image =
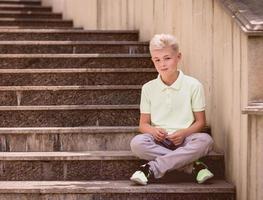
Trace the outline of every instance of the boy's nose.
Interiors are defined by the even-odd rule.
[[[163,68],[166,64],[165,61],[161,61],[161,65]]]

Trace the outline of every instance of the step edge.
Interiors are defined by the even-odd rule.
[[[0,161],[47,161],[65,161],[86,160],[142,160],[134,155],[131,151],[125,150],[127,151],[121,150],[123,151],[112,151],[106,150],[108,151],[75,151],[61,152],[63,151],[57,152],[0,152]],[[224,156],[225,155],[214,152],[212,152],[203,158],[210,159],[216,159],[216,160],[225,158],[224,157]]]
[[[112,193],[110,194],[119,193],[154,193],[174,193],[203,193],[211,193],[211,190],[216,193],[227,193],[231,194],[235,193],[235,186],[223,180],[214,180],[213,183],[215,184],[207,185],[203,185],[191,183],[157,184],[153,184],[143,187],[139,187],[133,184],[129,181],[109,180],[104,181],[37,181],[14,181],[10,182],[4,181],[0,181],[0,193],[12,193],[16,194],[27,193],[43,193],[41,194],[54,193],[56,194],[61,193],[98,193]],[[27,184],[32,184],[31,188],[25,188]],[[93,188],[86,186],[90,184]],[[68,188],[73,185],[75,188]],[[6,185],[8,184],[12,184],[8,187]],[[18,188],[16,185],[17,183],[19,186]],[[104,187],[100,185],[105,185]]]
[[[23,4],[25,5],[17,4],[18,5],[11,4],[5,3],[7,4],[0,4],[0,8],[39,8],[48,9],[52,9],[52,8],[51,6],[35,5],[31,5]]]
[[[30,69],[0,69],[0,74],[4,74],[15,73],[15,74],[20,73],[30,73],[28,74],[35,73],[123,73],[132,72],[136,73],[147,72],[151,73],[153,72],[157,73],[154,67],[148,68],[67,68],[45,69],[41,68],[35,69],[28,68]]]
[[[39,19],[31,18],[33,19],[27,18],[28,19],[21,18],[23,19],[17,18],[0,18],[0,22],[51,22],[62,23],[60,22],[67,23],[73,23],[73,20],[57,19],[42,19],[44,18]]]
[[[12,14],[10,15],[15,14],[19,14],[17,15],[21,14],[34,15],[40,14],[38,15],[58,15],[62,16],[62,13],[58,12],[48,12],[48,11],[46,12],[42,11],[44,12],[34,11],[22,11],[24,10],[18,11],[12,10],[8,11],[0,10],[0,14]]]
[[[137,104],[129,104],[123,105],[125,104],[121,105],[52,105],[42,106],[44,105],[38,106],[0,106],[0,111],[41,111],[46,110],[50,111],[55,110],[62,110],[60,111],[69,110],[128,110],[137,110],[139,109],[139,105]]]
[[[0,54],[0,58],[22,58],[20,59],[29,58],[68,58],[90,58],[94,59],[99,58],[131,58],[129,59],[136,58],[149,58],[151,57],[149,53],[128,54],[123,54],[119,53],[113,54],[100,53],[90,54],[80,53],[82,54],[74,54],[70,53],[68,54]]]
[[[78,86],[72,85],[68,86],[66,85],[64,86],[0,86],[0,91],[10,91],[8,92],[15,91],[69,91],[74,90],[72,91],[87,90],[140,90],[142,86],[143,85],[82,85]]]
[[[88,126],[84,127],[1,127],[0,130],[0,134],[49,134],[78,133],[119,133],[134,132],[138,132],[138,126]]]
[[[68,41],[64,40],[66,41],[0,41],[0,45],[39,45],[137,45],[146,46],[146,44],[148,48],[149,42],[131,41]]]
[[[63,30],[45,29],[34,29],[18,30],[2,29],[1,31],[0,29],[0,34],[3,33],[23,33],[23,32],[28,33],[77,33],[94,34],[92,33],[101,34],[137,34],[140,32],[137,30]]]

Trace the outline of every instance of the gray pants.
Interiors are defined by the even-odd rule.
[[[195,133],[185,138],[184,142],[174,150],[171,150],[162,146],[163,145],[156,144],[155,140],[151,134],[140,134],[134,137],[131,142],[131,149],[134,154],[140,158],[150,161],[148,164],[150,165],[150,169],[153,171],[155,178],[161,178],[167,172],[175,169],[182,170],[186,172],[191,173],[192,169],[192,163],[202,157],[206,155],[211,151],[213,142],[212,138],[208,134],[204,133]]]

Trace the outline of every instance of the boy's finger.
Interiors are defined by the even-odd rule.
[[[160,128],[159,131],[164,134],[168,134],[167,133],[164,129]]]
[[[168,135],[167,138],[171,140],[173,140],[177,139],[177,136],[172,134],[170,135]]]

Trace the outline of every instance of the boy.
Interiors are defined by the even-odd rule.
[[[161,178],[167,172],[176,169],[181,170],[183,167],[186,172],[191,173],[195,172],[197,182],[202,183],[214,176],[203,163],[194,161],[208,154],[212,147],[213,140],[207,133],[199,133],[205,125],[205,103],[203,87],[199,81],[189,76],[184,75],[182,71],[177,71],[177,66],[182,56],[179,50],[178,44],[174,36],[167,34],[160,34],[154,36],[150,42],[150,51],[152,59],[156,69],[159,74],[157,78],[144,84],[142,88],[140,108],[140,120],[139,129],[142,134],[135,136],[131,142],[131,151],[140,158],[150,161],[147,164],[143,165],[131,176],[130,180],[141,185],[145,185],[153,179]]]

